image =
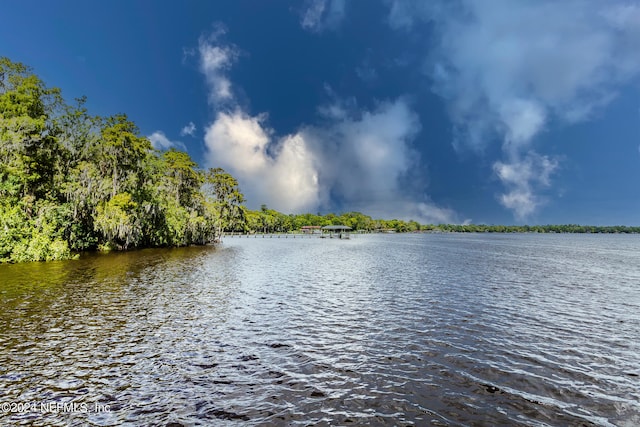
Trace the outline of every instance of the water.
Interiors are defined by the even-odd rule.
[[[640,426],[640,237],[619,235],[428,235],[369,235],[347,240],[325,239],[227,238],[221,247],[152,250],[88,257],[75,261],[0,266],[0,404],[15,404],[0,413],[0,425],[204,425],[567,425]]]

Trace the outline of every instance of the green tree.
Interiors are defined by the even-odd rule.
[[[0,57],[0,262],[57,259],[71,257],[71,252],[101,248],[127,249],[144,246],[174,246],[211,243],[223,229],[244,228],[245,209],[242,205],[244,199],[234,178],[220,169],[213,169],[205,176],[186,152],[171,150],[161,154],[153,150],[148,139],[140,135],[139,129],[125,114],[119,114],[105,118],[91,116],[85,106],[86,98],[79,98],[73,106],[65,104],[58,89],[48,87],[26,66]]]
[[[244,225],[246,220],[244,216],[245,212],[241,205],[244,201],[244,195],[241,193],[238,182],[235,178],[221,168],[214,168],[207,171],[205,182],[205,193],[209,198],[216,217],[218,221],[217,226],[217,233],[219,237],[223,230],[229,230],[244,229]]]
[[[102,173],[111,178],[111,198],[121,191],[129,191],[135,188],[139,177],[138,173],[142,171],[142,163],[151,150],[151,143],[147,138],[139,136],[139,131],[136,125],[124,114],[120,114],[109,117],[105,120],[101,129],[101,140],[97,147],[98,163]]]
[[[204,180],[203,175],[196,170],[197,165],[187,153],[172,148],[162,154],[165,165],[166,184],[165,185],[166,191],[174,197],[177,204],[187,207],[193,206],[196,196],[199,192]]]
[[[55,108],[61,99],[59,89],[47,88],[41,80],[27,67],[3,57],[0,61],[0,179],[1,185],[0,190],[5,195],[22,197],[29,216],[34,212],[31,205],[36,198],[50,197],[49,192],[56,190],[52,185],[60,150],[56,135],[56,131],[49,119]]]
[[[105,248],[111,248],[126,249],[136,245],[141,236],[141,225],[138,220],[136,213],[137,204],[132,199],[131,195],[125,192],[116,195],[107,202],[101,203],[97,208],[95,219],[95,227],[103,235]]]

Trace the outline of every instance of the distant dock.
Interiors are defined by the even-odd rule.
[[[312,238],[316,238],[320,236],[320,234],[313,234],[296,232],[268,233],[252,233],[232,232],[222,234],[222,238],[232,237],[235,238],[290,238],[295,239]]]
[[[287,238],[297,239],[308,238],[326,238],[347,239],[351,239],[351,227],[340,225],[332,225],[323,227],[315,226],[310,226],[304,227],[299,231],[295,232],[255,233],[233,232],[223,233],[222,238],[230,237],[233,238]]]
[[[322,227],[322,233],[319,237],[326,238],[330,238],[349,239],[350,235],[351,227],[346,226],[342,225],[331,225]]]

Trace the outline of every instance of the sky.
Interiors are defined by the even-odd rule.
[[[221,167],[235,175],[251,209],[264,205],[286,213],[359,211],[377,218],[394,218],[433,223],[640,225],[640,1],[622,0],[416,0],[188,1],[10,1],[0,5],[0,55],[29,65],[50,86],[60,87],[67,101],[86,95],[91,113],[105,116],[125,112],[160,151],[173,147],[187,151],[202,168]]]

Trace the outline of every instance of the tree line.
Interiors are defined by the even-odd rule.
[[[65,259],[83,251],[178,246],[216,242],[224,232],[266,233],[295,231],[305,226],[347,225],[354,230],[408,232],[504,232],[639,233],[640,227],[599,227],[573,225],[520,226],[484,225],[424,225],[414,221],[374,219],[359,212],[336,214],[284,214],[263,206],[255,211],[243,207],[244,197],[235,178],[220,168],[201,170],[187,153],[173,148],[163,152],[154,149],[149,141],[125,114],[102,117],[91,115],[85,106],[86,98],[77,99],[73,105],[65,102],[59,89],[48,87],[29,67],[2,57],[0,61],[0,263]]]
[[[324,215],[307,213],[303,214],[284,214],[268,208],[264,204],[259,211],[245,210],[245,223],[237,223],[237,228],[224,230],[232,232],[257,233],[285,233],[298,231],[304,226],[346,225],[356,231],[371,232],[446,232],[469,233],[640,233],[640,227],[622,226],[592,226],[571,224],[559,225],[497,225],[475,224],[421,224],[413,220],[406,221],[397,219],[376,219],[359,212],[349,212],[338,215],[331,213]]]
[[[324,215],[307,213],[301,214],[285,214],[272,209],[268,209],[266,205],[262,205],[260,211],[246,210],[245,221],[240,228],[232,229],[227,231],[255,233],[265,233],[292,232],[300,230],[304,226],[312,226],[345,225],[350,227],[354,230],[366,231],[387,230],[393,230],[401,232],[418,231],[423,227],[417,221],[411,221],[375,219],[360,212],[349,212],[340,214],[330,213]]]
[[[73,106],[65,102],[59,89],[49,87],[25,65],[0,57],[0,262],[12,262],[65,259],[80,251],[205,244],[216,240],[224,228],[235,227],[236,221],[244,221],[243,198],[236,180],[222,169],[200,170],[187,153],[173,149],[163,152],[156,151],[133,122],[124,114],[102,117],[90,115],[85,106],[86,98],[78,99]]]
[[[425,231],[455,232],[466,233],[464,232],[482,233],[597,233],[618,234],[622,233],[631,234],[640,233],[640,227],[634,226],[624,226],[620,225],[612,226],[594,226],[570,224],[556,225],[495,225],[473,224],[460,225],[450,224],[440,224],[438,225],[426,225],[421,228]]]

